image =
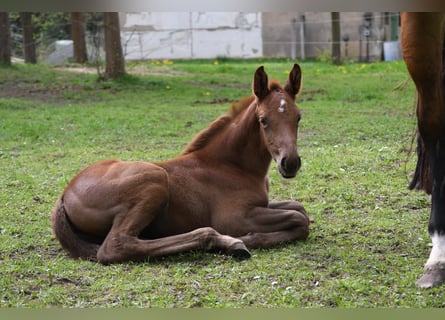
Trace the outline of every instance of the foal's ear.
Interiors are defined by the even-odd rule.
[[[285,85],[285,90],[290,96],[294,97],[299,93],[301,86],[301,69],[299,65],[298,64],[294,64],[293,68],[289,74],[289,77]]]
[[[253,91],[256,97],[260,100],[264,99],[268,94],[269,93],[268,84],[268,77],[264,70],[264,66],[260,66],[256,71],[254,75],[253,86]]]

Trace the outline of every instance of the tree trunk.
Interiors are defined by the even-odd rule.
[[[125,63],[121,43],[120,34],[119,17],[117,12],[104,12],[104,34],[106,62],[105,79],[110,79],[118,77],[125,74]]]
[[[86,45],[85,36],[85,32],[83,14],[79,12],[70,13],[71,26],[73,45],[73,56],[74,62],[79,63],[84,63],[88,61]]]
[[[341,65],[341,56],[340,27],[340,13],[338,12],[331,12],[332,30],[332,58],[334,63],[339,65],[340,63]]]
[[[34,45],[33,34],[32,17],[32,13],[28,12],[21,12],[20,15],[23,31],[23,49],[24,53],[25,63],[37,63],[36,57],[35,44]]]
[[[11,64],[11,49],[10,30],[9,13],[7,12],[0,12],[0,64],[9,65]]]

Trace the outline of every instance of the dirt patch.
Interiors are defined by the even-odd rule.
[[[62,102],[67,101],[67,98],[62,95],[66,90],[73,91],[80,91],[84,89],[80,86],[72,86],[50,87],[49,88],[41,87],[32,84],[24,83],[20,83],[15,80],[13,81],[5,81],[1,83],[0,90],[0,98],[12,98],[28,100],[47,103],[58,103]]]
[[[78,67],[55,67],[52,69],[63,71],[78,73],[87,74],[97,74],[97,69],[93,67],[80,66]]]
[[[251,84],[243,84],[241,85],[237,83],[226,82],[224,83],[213,83],[197,81],[189,81],[188,83],[194,86],[199,87],[207,87],[217,89],[224,88],[228,88],[245,89],[249,89],[251,88]]]
[[[311,101],[315,100],[315,96],[325,94],[327,91],[323,89],[304,90],[303,88],[301,95],[296,100],[300,102]]]
[[[152,65],[144,65],[142,64],[140,65],[137,64],[135,65],[126,66],[126,73],[133,75],[141,75],[164,76],[172,76],[170,77],[179,76],[183,76],[188,73],[170,69],[172,68],[166,68],[162,66]],[[86,66],[78,66],[74,67],[64,66],[57,66],[52,69],[63,71],[86,74],[98,74],[98,71],[96,67]],[[104,73],[103,68],[99,72]]]
[[[223,104],[232,103],[236,101],[237,100],[231,100],[227,98],[219,98],[221,99],[216,98],[216,99],[205,101],[207,100],[197,100],[192,103],[195,104]]]
[[[87,89],[80,85],[63,85],[43,86],[38,79],[32,81],[13,79],[5,79],[0,81],[0,98],[13,98],[46,103],[64,103],[80,97],[80,93],[84,92]],[[135,75],[164,76],[179,76],[186,75],[186,73],[165,68],[161,66],[151,65],[147,66],[143,65],[136,65],[127,68],[127,73]],[[56,66],[52,69],[59,71],[69,72],[83,74],[97,74],[97,68],[88,66]],[[112,91],[114,90],[103,88],[103,89]]]

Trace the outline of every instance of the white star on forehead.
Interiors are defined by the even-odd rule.
[[[278,112],[284,112],[284,106],[288,103],[286,103],[285,99],[281,99],[280,102],[280,106],[278,108]]]

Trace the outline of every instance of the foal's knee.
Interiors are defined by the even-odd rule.
[[[99,249],[97,253],[97,261],[102,264],[107,265],[116,262],[116,260],[113,256],[113,253],[107,252],[106,248],[102,245]]]
[[[106,242],[104,242],[100,247],[97,253],[97,261],[102,264],[107,265],[115,263],[120,262],[123,260],[122,256],[116,251],[114,246],[110,245]]]
[[[216,230],[210,227],[203,227],[192,231],[197,237],[200,243],[200,246],[205,250],[209,250],[213,249],[216,245],[217,239],[220,235]]]
[[[308,238],[309,234],[309,222],[307,225],[303,225],[299,227],[298,234],[299,232],[298,239],[301,240],[306,240]]]
[[[305,208],[304,207],[301,202],[293,200],[293,201],[290,202],[295,206],[295,208],[296,210],[302,212],[306,212]]]
[[[301,216],[302,217],[306,220],[308,225],[312,222],[313,222],[307,213],[307,212],[304,207],[300,202],[296,201],[291,201],[292,205],[292,210],[297,211]]]
[[[143,260],[136,253],[129,250],[129,245],[134,242],[134,238],[130,236],[123,234],[115,234],[112,236],[108,236],[99,248],[97,255],[97,261],[102,264],[106,265],[131,260]]]
[[[310,222],[309,218],[306,213],[306,212],[295,211],[296,213],[294,217],[296,226],[295,231],[297,234],[297,240],[306,240],[309,235],[309,228]]]

